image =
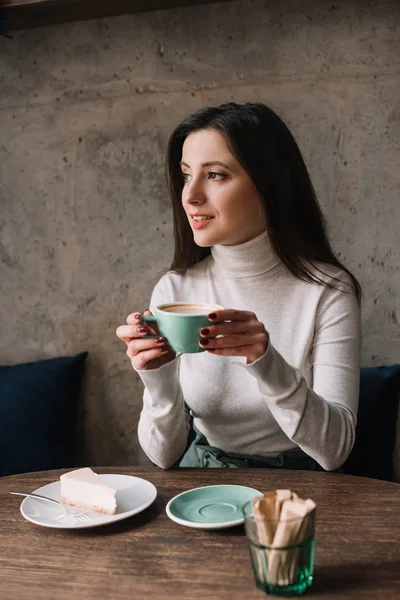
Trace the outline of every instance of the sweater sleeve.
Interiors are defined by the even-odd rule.
[[[140,416],[138,427],[138,434],[139,442],[143,450],[152,462],[164,469],[170,468],[185,450],[190,426],[190,415],[185,404],[179,379],[180,356],[157,369],[149,370],[136,370],[144,385],[143,406]],[[154,289],[151,300],[150,309],[153,313],[156,306],[172,300],[164,290],[162,278]]]
[[[343,464],[354,445],[357,416],[360,370],[360,311],[358,302],[353,292],[347,292],[325,288],[317,313],[312,350],[312,370],[313,378],[312,387],[308,386],[300,371],[288,364],[279,352],[270,343],[264,355],[249,365],[243,365],[257,380],[259,389],[265,400],[273,416],[285,434],[307,454],[313,458],[326,470],[335,470]]]

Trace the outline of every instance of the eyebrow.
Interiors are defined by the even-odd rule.
[[[224,163],[220,161],[210,161],[201,164],[201,167],[206,167],[213,166],[218,165],[216,166],[221,166],[229,170],[232,170],[229,166]],[[188,168],[190,168],[190,166],[186,163],[183,161],[181,161],[180,164],[181,166],[185,166]]]

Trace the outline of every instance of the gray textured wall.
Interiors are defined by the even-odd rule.
[[[0,365],[90,351],[85,401],[86,419],[87,464],[143,464],[147,461],[137,446],[136,427],[141,405],[142,387],[114,333],[130,311],[146,308],[153,285],[168,266],[172,249],[172,218],[163,178],[163,155],[170,130],[187,113],[204,105],[232,101],[262,100],[274,107],[292,127],[307,161],[339,255],[360,280],[364,290],[363,323],[363,365],[386,364],[399,360],[400,322],[399,234],[400,136],[400,6],[397,0],[382,2],[244,1],[178,9],[16,32],[12,41],[0,37],[0,260],[1,306]]]

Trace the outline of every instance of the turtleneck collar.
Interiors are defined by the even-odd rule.
[[[270,270],[279,263],[279,260],[273,251],[267,231],[247,242],[233,246],[221,245],[216,245],[211,248],[211,252],[214,263],[222,276],[242,278],[245,277],[250,277],[262,274]]]

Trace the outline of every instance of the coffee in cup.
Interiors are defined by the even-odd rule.
[[[206,314],[207,315],[216,310],[222,309],[216,305],[203,304],[199,303],[174,303],[160,306],[159,308],[161,311],[171,313],[183,315],[198,315],[198,316]]]
[[[206,350],[199,346],[200,337],[200,329],[210,325],[208,314],[224,309],[221,305],[213,304],[182,302],[174,303],[164,304],[156,307],[154,316],[142,316],[142,322],[149,323],[156,323],[158,327],[160,334],[165,337],[170,347],[177,353],[198,353]],[[146,338],[159,336],[145,336]]]

